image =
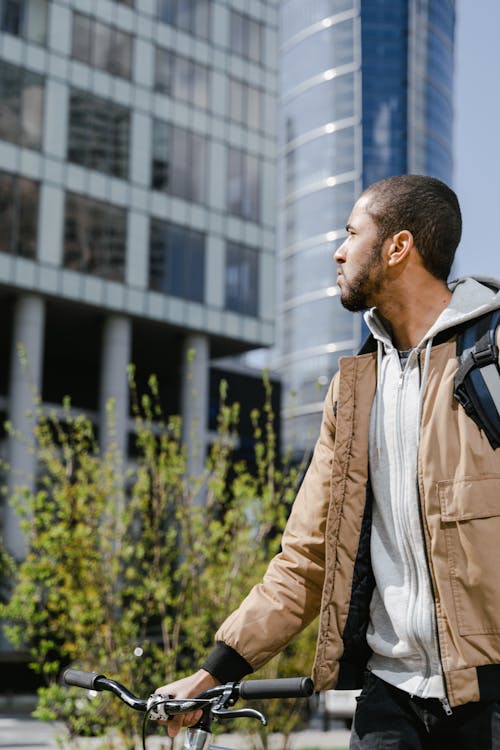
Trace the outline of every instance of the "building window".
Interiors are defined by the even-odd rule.
[[[38,215],[39,187],[37,182],[4,172],[0,170],[0,224],[2,228],[0,234],[0,251],[28,258],[36,258]]]
[[[161,93],[203,109],[208,109],[208,71],[207,67],[191,60],[177,55],[168,50],[157,47],[156,52],[155,77],[155,89]]]
[[[157,14],[160,21],[173,26],[190,34],[204,38],[209,38],[210,34],[210,0],[158,0],[158,9]]]
[[[206,158],[207,150],[206,141],[204,137],[166,123],[157,119],[154,123],[153,141],[152,188],[195,202],[203,202],[206,197]]]
[[[225,309],[251,316],[256,316],[258,312],[259,266],[259,254],[257,249],[233,242],[226,242],[225,284]]]
[[[66,194],[64,249],[64,267],[109,279],[119,281],[124,281],[126,234],[126,210],[73,193]]]
[[[198,302],[204,302],[205,253],[205,234],[179,225],[158,220],[151,220],[149,288],[167,294]]]
[[[287,196],[302,190],[312,189],[334,175],[340,175],[356,170],[356,127],[348,127],[324,134],[320,137],[310,139],[302,143],[294,149],[290,149],[286,155],[286,188]]]
[[[39,75],[13,65],[0,61],[0,139],[25,147],[35,149],[40,149],[42,137],[43,105],[44,79]]]
[[[229,82],[229,117],[236,122],[249,128],[258,129],[262,129],[262,119],[263,109],[262,104],[263,92],[245,82],[230,77]]]
[[[262,53],[262,43],[263,29],[262,24],[246,15],[240,13],[231,9],[230,14],[230,30],[229,47],[230,51],[247,59],[257,63],[261,63]]]
[[[123,107],[85,92],[73,89],[70,98],[68,149],[68,160],[88,168],[95,169],[110,175],[125,179],[128,175],[128,167],[130,116],[129,110]]]
[[[47,0],[0,0],[0,30],[34,43],[42,45],[46,45],[47,31],[48,4]]]
[[[129,34],[89,16],[74,12],[73,17],[72,56],[78,60],[120,77],[130,79],[132,67],[132,35]]]
[[[258,158],[241,150],[229,147],[228,156],[227,209],[232,213],[253,221],[259,221],[260,215],[260,162]]]

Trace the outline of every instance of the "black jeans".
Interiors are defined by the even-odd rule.
[[[440,701],[432,698],[426,699],[415,697],[390,685],[372,674],[367,673],[362,691],[358,699],[352,729],[350,750],[500,750],[500,704],[495,701],[470,703],[452,709],[452,716],[447,716]]]

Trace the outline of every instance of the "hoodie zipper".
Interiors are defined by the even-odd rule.
[[[407,481],[403,458],[404,454],[402,443],[403,438],[402,433],[402,417],[403,411],[402,406],[410,358],[415,355],[410,354],[404,367],[401,371],[398,384],[396,409],[397,419],[397,437],[399,470],[401,478],[401,496],[406,497],[406,485]],[[413,584],[419,580],[418,564],[411,552],[411,535],[407,531],[411,524],[406,511],[399,520],[406,557],[412,575],[414,579]],[[425,678],[429,677],[431,673],[431,663],[420,634],[420,628],[416,628],[413,634],[414,641],[425,661]],[[420,624],[414,615],[421,615],[416,591],[412,596],[412,610],[408,613],[407,622],[411,622],[415,619]],[[421,527],[421,532],[423,535],[423,528],[420,504],[420,494],[418,491],[419,506],[418,511]],[[425,554],[426,552],[425,535],[423,539]],[[418,449],[417,451],[417,468],[418,466]],[[428,569],[428,563],[426,558],[426,566]],[[421,364],[418,357],[417,362]]]

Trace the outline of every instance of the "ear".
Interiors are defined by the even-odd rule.
[[[389,266],[396,266],[400,264],[408,258],[414,245],[413,234],[407,230],[402,230],[392,236],[392,240],[387,251],[387,262]]]

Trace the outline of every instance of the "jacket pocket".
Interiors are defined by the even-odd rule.
[[[500,474],[477,477],[466,477],[460,480],[438,482],[438,495],[440,504],[442,528],[445,534],[447,555],[458,628],[461,635],[500,633]]]

